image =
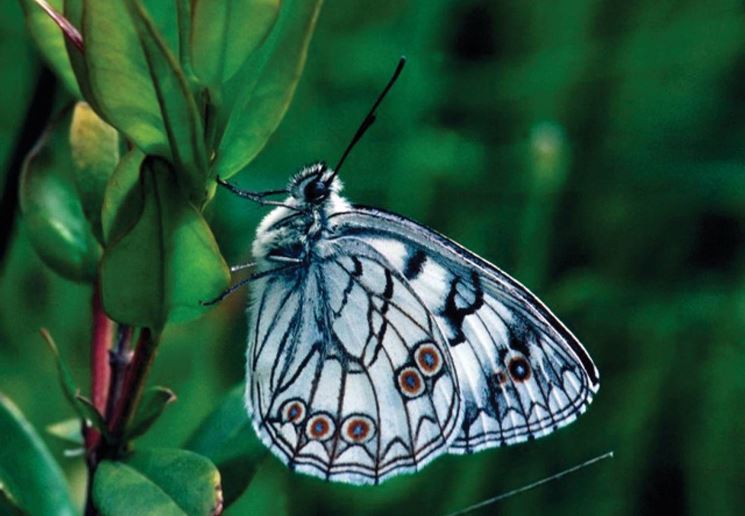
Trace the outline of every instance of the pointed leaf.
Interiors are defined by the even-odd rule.
[[[189,449],[207,457],[216,465],[222,474],[225,502],[227,506],[244,491],[251,481],[257,469],[262,463],[267,454],[267,449],[256,436],[249,420],[244,401],[244,385],[242,384],[232,389],[219,405],[200,425],[185,444],[185,448]]]
[[[137,189],[139,181],[140,171],[145,155],[135,147],[122,157],[106,185],[102,207],[102,226],[104,238],[107,243],[121,236],[135,224],[141,214],[142,208],[141,197]]]
[[[46,427],[46,432],[66,442],[82,446],[84,442],[81,429],[81,420],[77,418],[71,418],[50,425]]]
[[[196,454],[184,450],[170,449],[137,450],[123,462],[104,461],[99,466],[94,479],[93,498],[95,506],[104,514],[212,514],[221,512],[222,502],[219,472],[209,460]]]
[[[50,333],[46,329],[42,328],[40,333],[53,355],[55,362],[61,387],[65,397],[76,412],[82,417],[83,415],[76,397],[79,390],[66,363],[61,356],[58,348]]]
[[[12,402],[0,393],[0,434],[2,441],[0,448],[0,484],[2,488],[23,511],[30,514],[67,515],[76,514],[62,471],[34,429]]]
[[[192,32],[191,41],[192,61],[195,72],[203,83],[212,87],[217,87],[231,78],[248,58],[266,38],[274,25],[279,12],[280,0],[197,0],[192,3]]]
[[[92,401],[78,393],[75,398],[81,413],[87,424],[95,428],[106,438],[108,438],[108,427],[102,415],[94,405]]]
[[[80,10],[85,48],[85,73],[88,78],[92,99],[86,98],[106,121],[122,132],[146,153],[169,157],[168,141],[155,88],[152,82],[149,68],[126,4],[130,0],[86,0],[84,9]]]
[[[20,206],[26,228],[34,249],[46,264],[60,275],[75,281],[90,281],[95,277],[97,264],[101,251],[87,220],[72,177],[72,165],[69,144],[66,137],[67,124],[63,120],[47,131],[25,160],[19,187]]]
[[[251,162],[264,146],[281,121],[293,96],[305,63],[308,47],[315,25],[322,1],[318,0],[288,0],[283,6],[277,25],[274,46],[266,62],[254,87],[247,91],[245,97],[237,102],[229,119],[218,149],[216,161],[213,167],[214,175],[227,179]]]
[[[143,396],[133,420],[125,432],[125,440],[133,439],[144,434],[160,416],[169,404],[173,402],[177,399],[175,394],[169,389],[162,387],[153,387],[144,392]]]
[[[229,272],[207,223],[199,212],[183,196],[167,163],[149,158],[143,163],[138,188],[142,210],[138,219],[129,231],[108,246],[101,264],[101,281],[104,306],[111,318],[123,323],[160,329],[167,320],[178,322],[196,318],[206,310],[199,302],[214,298],[228,286]]]
[[[65,45],[65,37],[60,27],[46,10],[42,8],[37,0],[21,0],[21,4],[24,10],[27,28],[44,58],[51,67],[61,79],[67,90],[77,98],[81,96]],[[62,0],[47,0],[46,4],[58,14],[62,11]]]
[[[156,92],[170,146],[171,153],[180,173],[185,173],[184,181],[191,200],[200,206],[208,199],[208,192],[206,188],[208,171],[201,119],[187,82],[177,60],[159,34],[152,20],[147,14],[139,1],[129,0],[128,3],[136,31],[142,46]]]
[[[117,131],[98,117],[88,104],[84,102],[78,102],[75,106],[70,127],[70,143],[73,162],[75,166],[75,183],[80,196],[84,212],[99,242],[103,242],[103,233],[101,225],[101,214],[104,192],[108,181],[119,161],[119,136]]]

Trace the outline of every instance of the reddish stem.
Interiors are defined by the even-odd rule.
[[[111,373],[109,362],[109,354],[114,324],[103,311],[98,283],[94,287],[92,305],[93,325],[92,329],[91,352],[90,358],[91,362],[91,400],[101,414],[105,413]],[[100,438],[99,434],[95,429],[89,428],[86,432],[86,448],[91,451],[97,444]]]
[[[155,352],[157,348],[157,337],[154,339],[149,328],[142,328],[132,361],[127,368],[120,392],[120,396],[115,405],[109,425],[109,429],[114,442],[118,442],[123,435],[127,424],[139,403],[144,386],[145,380],[155,356]]]

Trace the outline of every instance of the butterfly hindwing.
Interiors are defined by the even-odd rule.
[[[459,431],[448,447],[451,453],[465,453],[496,446],[512,444],[543,436],[572,421],[585,410],[598,386],[598,373],[589,356],[579,342],[532,293],[497,268],[437,233],[400,216],[369,208],[357,208],[331,217],[338,240],[351,239],[362,241],[375,248],[399,271],[433,315],[448,342],[447,349],[455,366],[462,399],[464,415]]]
[[[353,238],[329,242],[307,268],[297,268],[258,279],[250,309],[251,331],[248,358],[247,400],[257,433],[279,458],[295,469],[322,478],[358,483],[376,483],[394,474],[416,470],[446,450],[459,430],[463,414],[455,371],[439,324],[400,272],[371,246]]]

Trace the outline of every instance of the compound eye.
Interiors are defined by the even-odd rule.
[[[326,183],[319,179],[315,179],[307,184],[304,189],[304,193],[305,197],[308,201],[317,201],[321,199],[327,195],[328,189]]]

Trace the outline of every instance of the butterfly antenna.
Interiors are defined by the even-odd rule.
[[[384,89],[380,94],[354,135],[341,157],[333,172],[332,176],[326,181],[327,185],[331,183],[338,173],[341,167],[352,149],[360,140],[367,130],[376,121],[376,111],[378,107],[390,90],[400,75],[406,62],[406,58],[402,56],[399,61],[395,70],[391,78]]]

